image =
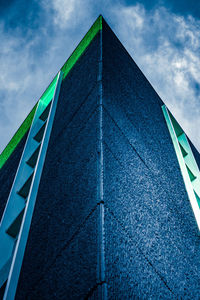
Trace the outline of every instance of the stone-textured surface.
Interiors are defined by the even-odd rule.
[[[58,251],[56,257],[52,260],[51,258],[51,263],[47,265],[43,265],[43,273],[37,273],[38,277],[33,287],[31,284],[27,290],[26,283],[21,282],[16,299],[84,299],[85,296],[90,293],[90,289],[96,284],[96,279],[97,261],[96,257],[97,247],[97,221],[99,213],[99,205],[96,208],[81,225],[81,226],[69,241],[65,241],[61,250]],[[57,248],[57,243],[55,243],[53,247]],[[31,276],[32,272],[28,275]]]
[[[106,236],[106,266],[108,279],[108,299],[160,299],[173,298],[173,293],[167,285],[164,279],[160,275],[154,267],[151,262],[140,247],[138,241],[133,239],[131,235],[128,234],[126,229],[109,210],[106,210],[105,216]]]
[[[96,283],[97,269],[97,230],[96,226],[98,213],[93,213],[97,206],[97,154],[99,110],[98,105],[98,87],[97,82],[99,51],[99,35],[97,35],[85,52],[62,83],[60,95],[42,176],[33,217],[29,238],[22,268],[16,299],[24,299],[25,295],[30,299],[43,298],[76,299],[76,297],[86,295]],[[89,214],[93,215],[92,220]],[[83,255],[83,260],[79,260]]]
[[[194,217],[185,189],[177,159],[167,127],[161,110],[162,102],[156,93],[105,23],[104,25],[103,38],[103,91],[104,95],[103,102],[104,107],[103,120],[104,144],[104,199],[106,208],[105,223],[105,245],[106,273],[108,285],[108,299],[130,299],[137,298],[141,299],[176,298],[200,298],[200,265],[199,261],[200,253],[198,229]]]

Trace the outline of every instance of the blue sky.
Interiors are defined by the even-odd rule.
[[[1,152],[17,129],[57,72],[77,45],[99,14],[102,14],[155,89],[175,116],[200,152],[200,0],[167,0],[129,1],[123,0],[119,1],[105,0],[100,1],[84,0],[42,0],[38,1],[28,0],[0,0],[0,39],[1,43],[0,52],[0,135],[1,139],[0,148]]]

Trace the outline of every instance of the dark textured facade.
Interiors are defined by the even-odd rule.
[[[16,293],[16,299],[178,299],[200,299],[200,243],[199,232],[186,189],[172,141],[162,110],[162,101],[107,24],[102,20],[102,29],[94,38],[67,76],[62,82],[55,116],[39,187],[28,239]],[[2,169],[0,175],[0,207],[2,212],[7,199],[25,141],[25,136]],[[196,162],[200,166],[200,155],[191,143]]]

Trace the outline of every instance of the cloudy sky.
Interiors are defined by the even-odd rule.
[[[0,0],[0,7],[0,136],[0,152],[2,151],[50,82],[97,17],[102,14],[162,99],[173,113],[200,152],[200,0],[194,0],[141,0],[137,1],[93,0]]]

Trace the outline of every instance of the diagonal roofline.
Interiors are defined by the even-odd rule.
[[[89,45],[94,38],[101,29],[102,31],[102,15],[99,16],[90,28],[78,45],[58,72],[53,79],[40,98],[36,103],[31,111],[13,136],[10,141],[1,153],[0,156],[0,170],[11,155],[21,140],[30,128],[37,106],[37,105],[40,100],[44,101],[47,106],[53,96],[57,75],[61,70],[63,73],[63,80],[73,67]]]

